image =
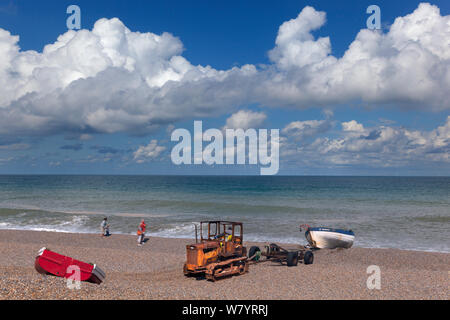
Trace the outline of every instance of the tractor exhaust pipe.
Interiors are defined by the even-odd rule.
[[[198,237],[197,224],[194,224],[195,228],[195,235],[196,245],[198,242]]]

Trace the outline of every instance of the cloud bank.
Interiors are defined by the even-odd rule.
[[[326,14],[306,6],[296,18],[281,24],[274,47],[269,53],[272,64],[260,67],[250,64],[225,70],[217,70],[209,66],[193,65],[182,56],[183,46],[181,40],[169,33],[158,34],[130,31],[118,18],[97,20],[92,30],[69,31],[58,37],[57,41],[44,47],[42,52],[20,50],[18,44],[19,38],[0,28],[0,136],[15,135],[49,135],[59,133],[86,134],[124,132],[134,134],[145,134],[183,119],[218,116],[251,104],[262,106],[304,108],[314,106],[327,106],[351,102],[432,111],[450,110],[448,91],[450,85],[450,16],[442,16],[438,7],[423,2],[413,13],[396,19],[387,33],[364,29],[360,31],[343,56],[339,58],[332,55],[330,37],[315,38],[311,33],[326,24]]]
[[[341,129],[336,136],[330,139],[330,133],[328,129],[320,130],[328,120],[295,122],[288,124],[282,132],[285,134],[295,130],[296,134],[283,135],[280,156],[286,161],[304,165],[305,167],[347,165],[364,165],[376,167],[397,167],[414,163],[439,162],[446,163],[450,162],[450,116],[448,116],[444,124],[430,131],[413,130],[401,127],[381,125],[368,128],[354,120],[340,123]],[[299,136],[309,135],[311,142],[303,138],[301,142],[295,139]]]

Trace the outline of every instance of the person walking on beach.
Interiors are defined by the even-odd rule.
[[[107,218],[105,217],[101,223],[101,236],[103,237],[111,235],[109,233],[109,224],[107,224]]]
[[[146,229],[146,225],[144,220],[142,220],[140,225],[139,225],[137,233],[138,237],[138,246],[142,246],[142,244],[144,241],[145,233]]]

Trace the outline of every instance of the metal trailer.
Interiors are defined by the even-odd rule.
[[[312,264],[314,259],[314,255],[310,248],[303,246],[293,249],[287,249],[280,246],[274,243],[265,246],[264,250],[262,252],[258,246],[252,246],[249,251],[249,259],[254,263],[269,261],[279,262],[282,264],[286,263],[287,267],[297,266],[299,261],[301,261],[306,265]]]

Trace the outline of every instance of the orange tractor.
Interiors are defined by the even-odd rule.
[[[218,221],[204,221],[200,223],[200,239],[198,239],[198,226],[195,227],[196,243],[191,245],[186,245],[187,260],[184,266],[183,271],[186,276],[195,275],[205,275],[206,279],[214,281],[222,277],[243,274],[248,271],[248,264],[247,251],[243,244],[243,226],[241,222]]]

